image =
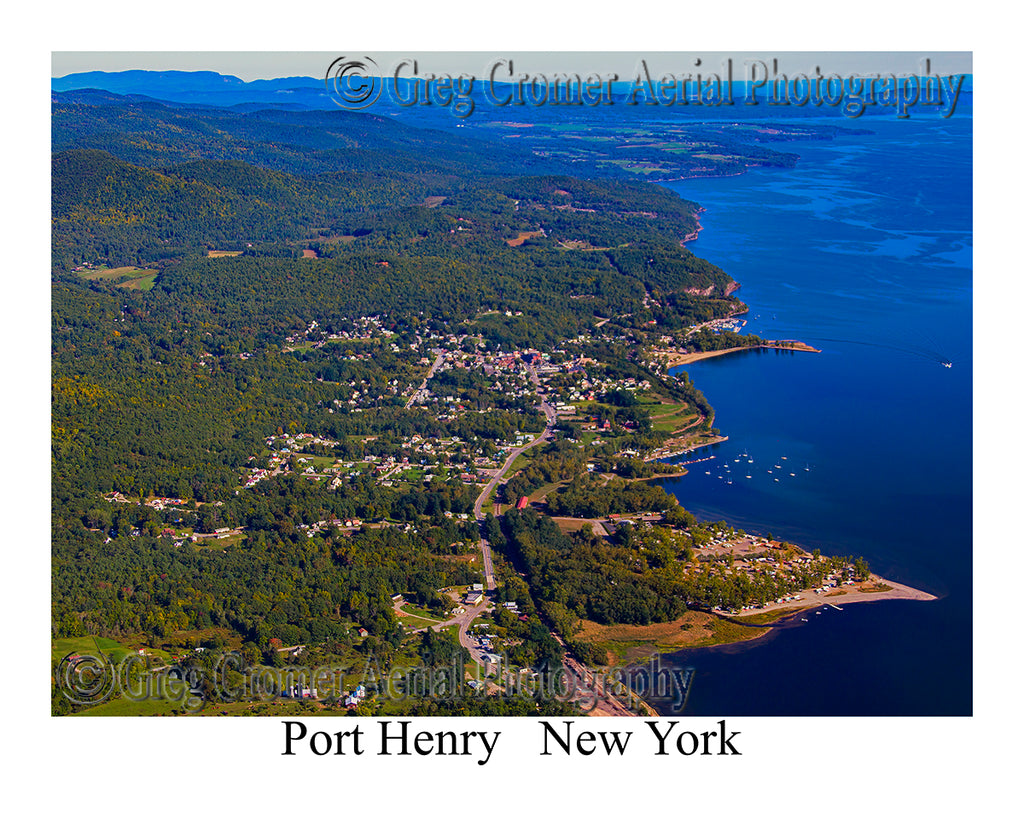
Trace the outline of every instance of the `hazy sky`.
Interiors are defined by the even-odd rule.
[[[921,71],[924,58],[930,58],[933,72],[944,74],[972,73],[972,52],[775,52],[771,51],[703,52],[624,51],[612,52],[521,52],[506,50],[468,52],[420,51],[403,52],[366,50],[330,52],[52,52],[51,77],[89,71],[121,71],[131,69],[213,71],[247,80],[300,76],[322,79],[330,63],[340,56],[370,56],[387,76],[403,59],[417,59],[420,73],[465,73],[482,78],[490,65],[497,59],[512,59],[516,72],[537,73],[567,71],[582,73],[618,74],[621,79],[632,79],[641,58],[645,59],[652,74],[720,71],[725,58],[733,58],[735,80],[745,79],[744,61],[761,60],[770,66],[773,58],[779,59],[779,72],[811,74],[819,66],[823,74],[902,74]]]

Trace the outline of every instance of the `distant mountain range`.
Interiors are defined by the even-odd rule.
[[[96,71],[72,74],[51,80],[51,91],[58,92],[97,90],[134,98],[149,98],[172,104],[255,110],[270,108],[289,110],[337,110],[338,106],[329,92],[323,79],[308,77],[293,77],[246,81],[234,76],[208,71],[161,71],[131,70],[118,72]],[[633,117],[662,119],[669,118],[692,121],[707,119],[755,119],[782,115],[792,117],[828,115],[845,118],[837,107],[807,105],[778,107],[742,105],[721,106],[709,105],[672,106],[624,105],[630,83],[612,83],[612,99],[620,104],[593,106],[541,105],[495,106],[485,95],[484,82],[476,82],[472,95],[475,104],[474,114],[464,119],[455,118],[449,107],[438,105],[398,105],[386,91],[367,111],[375,114],[399,118],[412,124],[449,128],[510,119],[548,120],[582,116],[598,119]],[[968,116],[972,109],[972,75],[967,75],[959,96],[957,111]],[[893,116],[893,108],[877,107],[864,110],[866,116]],[[409,98],[413,80],[397,80],[397,92]],[[513,85],[497,83],[493,86],[496,96],[503,98],[513,91]],[[747,83],[733,82],[733,97],[743,99]],[[103,97],[93,97],[90,104],[102,104]],[[914,114],[935,116],[918,108]],[[393,88],[395,81],[388,77],[387,82]]]
[[[133,70],[120,72],[97,71],[72,74],[52,80],[51,90],[56,92],[96,89],[123,96],[142,96],[169,102],[226,107],[257,103],[264,107],[283,107],[301,110],[337,108],[328,94],[324,82],[308,77],[281,78],[246,82],[237,77],[206,71],[154,71]]]

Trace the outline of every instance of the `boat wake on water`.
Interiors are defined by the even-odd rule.
[[[932,362],[940,364],[944,367],[951,368],[955,362],[938,349],[901,342],[893,342],[871,341],[843,338],[838,338],[803,336],[808,342],[826,342],[848,344],[853,344],[901,352],[922,358]]]

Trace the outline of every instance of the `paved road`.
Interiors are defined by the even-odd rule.
[[[553,438],[553,429],[557,419],[556,410],[546,400],[542,400],[540,407],[547,419],[547,424],[541,435],[525,445],[517,448],[512,451],[502,466],[487,484],[477,499],[474,506],[474,515],[477,521],[482,523],[485,518],[482,508],[517,458],[524,452],[529,449]],[[490,591],[496,588],[493,573],[493,569],[490,546],[486,538],[481,538],[481,548],[485,581],[485,588]],[[531,366],[531,377],[535,384],[540,384],[535,371]]]
[[[420,386],[407,401],[405,408],[409,409],[422,392],[426,389],[427,382],[433,377],[444,358],[444,351],[440,351],[437,356]]]
[[[602,681],[592,671],[570,654],[564,643],[554,631],[552,635],[566,650],[563,660],[567,673],[576,677],[583,692],[577,693],[576,698],[586,699],[596,687],[598,694],[598,704],[592,713],[611,716],[632,716],[633,712],[621,702],[619,698],[606,691]],[[482,508],[517,458],[525,451],[553,438],[553,430],[557,420],[557,412],[551,404],[542,399],[540,407],[547,419],[547,424],[542,434],[527,444],[512,451],[502,466],[484,488],[474,504],[474,516],[480,524],[484,519]],[[468,650],[475,661],[482,664],[481,650],[468,635],[468,629],[473,620],[481,614],[491,609],[491,605],[468,607],[464,613],[431,628],[438,629],[450,625],[458,625],[458,637],[460,644]],[[485,578],[485,588],[489,591],[495,590],[490,545],[483,537],[480,542]],[[534,367],[528,367],[531,379],[535,386],[539,386],[539,378]]]
[[[461,645],[468,650],[473,660],[482,666],[484,662],[482,655],[483,651],[469,635],[468,630],[472,622],[481,615],[494,609],[491,604],[482,603],[476,606],[467,606],[465,611],[446,620],[432,623],[421,628],[411,629],[413,633],[421,632],[431,629],[435,631],[440,631],[445,628],[454,625],[458,627],[458,639]],[[402,609],[402,603],[395,603],[394,608],[397,613],[406,614]]]

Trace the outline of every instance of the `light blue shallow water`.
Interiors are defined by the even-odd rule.
[[[674,660],[696,669],[684,713],[785,715],[962,714],[971,713],[972,407],[972,139],[970,119],[865,122],[873,134],[848,136],[829,143],[794,143],[801,159],[796,168],[756,170],[738,177],[677,182],[670,187],[707,208],[693,252],[721,266],[743,285],[738,294],[750,307],[747,330],[767,338],[798,338],[824,350],[821,354],[752,352],[701,361],[685,368],[716,409],[716,424],[731,440],[708,451],[717,458],[663,484],[692,512],[836,554],[864,555],[876,572],[942,596],[934,603],[883,602],[826,610],[746,646],[684,652]],[[734,462],[745,451],[754,464]]]

